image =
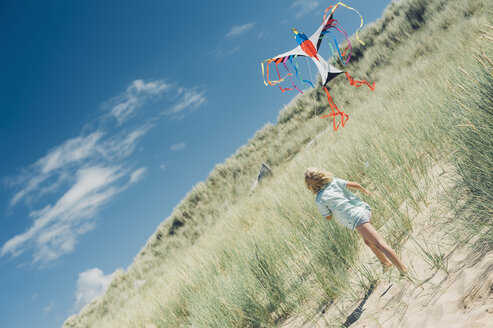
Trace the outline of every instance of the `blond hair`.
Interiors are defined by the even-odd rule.
[[[306,169],[305,174],[305,183],[307,187],[312,193],[316,194],[327,184],[331,182],[333,178],[333,174],[329,172],[326,172],[320,169],[311,167]]]

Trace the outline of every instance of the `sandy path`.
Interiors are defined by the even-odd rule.
[[[410,270],[410,279],[401,277],[396,270],[384,273],[369,249],[365,247],[361,254],[363,267],[379,278],[375,283],[364,291],[357,285],[360,278],[353,281],[358,299],[351,298],[350,293],[308,322],[296,316],[287,320],[280,326],[284,328],[313,327],[430,327],[493,327],[493,252],[475,261],[472,260],[471,250],[466,247],[456,248],[445,227],[450,224],[451,213],[447,211],[448,206],[443,202],[443,197],[453,185],[450,178],[453,173],[452,168],[438,165],[431,170],[428,180],[430,182],[426,203],[421,203],[418,213],[409,212],[413,217],[413,234],[405,243],[401,251],[401,257]],[[434,255],[435,262],[425,255],[425,251]]]

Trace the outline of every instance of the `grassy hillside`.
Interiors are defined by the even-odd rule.
[[[393,247],[398,249],[413,227],[413,218],[398,209],[404,201],[415,205],[425,196],[427,186],[416,183],[438,159],[455,164],[462,178],[458,183],[458,190],[466,193],[470,199],[466,207],[457,208],[458,214],[466,212],[474,218],[467,221],[470,233],[478,236],[478,247],[483,253],[492,250],[492,141],[493,49],[488,25],[492,25],[493,3],[485,0],[413,0],[391,3],[380,20],[366,27],[360,35],[367,45],[355,44],[353,58],[348,70],[356,78],[360,77],[377,83],[376,91],[351,87],[342,76],[330,83],[334,102],[350,116],[347,126],[337,131],[328,130],[307,146],[330,122],[317,118],[329,109],[323,89],[319,88],[298,96],[280,112],[277,123],[264,126],[250,141],[222,164],[216,166],[207,179],[192,190],[157,229],[127,271],[118,273],[104,296],[85,307],[79,315],[70,317],[65,323],[65,327],[239,327],[274,327],[290,313],[309,313],[307,302],[325,304],[335,299],[347,286],[347,273],[353,266],[360,243],[356,234],[320,217],[311,194],[304,188],[303,173],[308,165],[324,168],[345,179],[358,181],[374,190],[374,196],[363,198],[372,205],[375,225]],[[274,176],[261,184],[252,196],[247,195],[262,160],[273,168]]]

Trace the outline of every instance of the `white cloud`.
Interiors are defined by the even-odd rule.
[[[92,133],[87,136],[80,136],[66,141],[61,145],[49,151],[47,155],[38,160],[34,165],[34,169],[40,173],[30,178],[29,178],[25,186],[14,195],[10,202],[10,206],[13,206],[30,193],[37,190],[40,185],[49,177],[51,172],[61,167],[73,164],[84,160],[95,153],[97,144],[102,136],[102,132],[98,131]]]
[[[238,52],[241,48],[241,46],[237,45],[237,46],[230,48],[226,50],[220,47],[218,47],[212,52],[218,57],[228,56]]]
[[[52,310],[55,305],[56,304],[52,301],[49,305],[44,307],[43,309],[43,313],[46,315],[47,314]]]
[[[68,140],[50,152],[44,157],[39,160],[37,164],[41,169],[41,173],[46,174],[65,165],[83,160],[89,156],[95,151],[95,147],[102,136],[102,132],[96,131],[85,137],[81,136],[73,139]]]
[[[130,132],[124,131],[113,136],[104,142],[98,149],[100,154],[108,159],[121,159],[130,156],[134,151],[138,141],[152,128],[152,125],[146,124],[137,128]]]
[[[206,100],[204,95],[206,91],[198,91],[194,89],[189,89],[179,88],[177,93],[179,94],[179,99],[175,103],[169,110],[164,113],[169,114],[175,114],[183,111],[188,108],[194,109],[205,103]]]
[[[320,3],[316,0],[297,0],[292,4],[291,8],[293,8],[297,10],[296,17],[300,17],[314,10],[319,4]]]
[[[232,38],[237,37],[247,32],[253,28],[254,27],[254,23],[245,23],[247,24],[240,25],[236,25],[232,26],[230,30],[225,36],[227,38]]]
[[[113,274],[104,275],[104,273],[98,268],[94,268],[83,272],[79,274],[78,280],[76,286],[74,310],[78,312],[87,304],[91,302],[95,298],[101,296],[106,290],[110,284],[113,276]]]
[[[248,32],[256,25],[252,22],[241,25],[233,25],[224,38],[227,39],[233,39],[238,37]],[[228,56],[237,52],[241,49],[241,45],[230,46],[226,46],[222,45],[224,40],[214,49],[210,53],[218,57]]]
[[[35,219],[33,224],[24,232],[8,240],[0,249],[0,256],[10,255],[16,257],[29,249],[33,250],[33,262],[42,266],[64,255],[73,251],[79,236],[94,228],[94,220],[100,208],[113,197],[144,176],[145,169],[140,169],[133,172],[118,163],[132,154],[138,141],[151,128],[148,124],[132,130],[128,133],[121,132],[102,140],[103,132],[96,132],[68,140],[37,161],[26,170],[21,178],[11,180],[11,185],[22,183],[20,190],[15,193],[10,202],[11,207],[23,199],[38,198],[47,193],[54,193],[60,190],[63,186],[68,185],[68,189],[52,204],[47,204],[43,208],[31,211],[30,216]],[[128,183],[119,182],[120,178],[130,173]]]
[[[144,177],[147,172],[147,168],[143,167],[132,172],[130,178],[130,183],[135,183],[139,181]]]
[[[15,257],[32,250],[32,263],[42,266],[73,251],[80,236],[94,228],[97,216],[101,208],[117,195],[144,177],[147,171],[144,167],[135,170],[129,157],[135,154],[141,141],[154,125],[162,112],[163,104],[150,108],[161,95],[171,109],[171,113],[183,113],[187,110],[192,110],[205,103],[205,91],[198,92],[194,87],[189,89],[158,81],[135,80],[121,95],[113,98],[105,104],[107,111],[91,123],[86,125],[80,135],[68,139],[57,146],[47,151],[45,155],[21,170],[17,176],[2,179],[5,185],[13,189],[13,194],[9,202],[9,210],[23,202],[29,207],[29,215],[33,220],[23,233],[13,236],[0,247],[0,257],[9,255]],[[136,116],[134,120],[129,120],[135,110],[141,106],[147,108],[146,117]],[[176,146],[178,151],[186,146]]]
[[[186,147],[186,143],[184,142],[179,142],[181,143],[174,144],[169,148],[173,151],[178,151],[182,150]]]
[[[92,229],[93,225],[92,220],[98,209],[115,194],[121,192],[125,187],[115,187],[114,182],[124,175],[120,167],[100,167],[96,166],[80,169],[77,173],[76,183],[52,206],[48,205],[43,209],[31,212],[30,216],[35,218],[33,225],[25,232],[7,241],[0,250],[0,257],[10,253],[14,257],[19,255],[29,248],[34,247],[33,263],[45,264],[58,258],[62,255],[73,251],[78,236]]]
[[[161,170],[165,170],[166,166],[163,162],[162,164],[159,165],[161,166],[159,166]]]
[[[110,112],[117,120],[119,124],[127,120],[135,110],[143,104],[149,97],[156,97],[169,90],[172,86],[162,81],[145,82],[142,80],[135,80],[126,90],[125,92],[109,101],[106,106],[111,108]]]
[[[45,156],[38,160],[26,170],[22,176],[16,179],[7,179],[10,186],[14,187],[18,185],[23,185],[14,195],[9,202],[9,207],[12,207],[25,198],[34,197],[38,198],[43,195],[57,191],[63,183],[69,181],[71,177],[70,171],[94,161],[111,161],[117,159],[121,159],[132,154],[139,139],[149,131],[151,127],[149,124],[139,127],[128,133],[123,132],[112,136],[107,137],[107,140],[102,140],[104,133],[100,131],[93,132],[86,136],[81,136],[70,139],[49,151]]]

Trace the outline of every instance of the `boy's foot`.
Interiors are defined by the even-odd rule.
[[[383,272],[386,272],[393,266],[392,263],[383,263],[382,261],[381,265],[382,263]]]

